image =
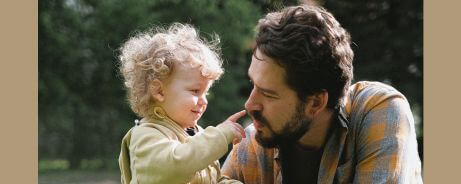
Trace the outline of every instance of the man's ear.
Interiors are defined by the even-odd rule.
[[[162,82],[158,79],[155,79],[149,83],[149,91],[152,96],[155,100],[159,102],[163,102],[164,100],[164,86]]]
[[[321,90],[323,91],[314,94],[308,97],[307,98],[305,103],[306,103],[305,113],[307,113],[311,115],[314,115],[326,109],[327,108],[328,100],[328,92],[325,90]]]

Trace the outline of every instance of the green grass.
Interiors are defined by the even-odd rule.
[[[68,161],[64,159],[40,159],[38,166],[38,174],[39,184],[120,184],[120,172],[117,167],[108,167],[114,169],[104,169],[104,161],[99,159],[95,159],[89,160],[85,159],[81,161],[79,169],[73,170],[69,168],[70,165]]]
[[[47,171],[54,170],[52,171],[61,170],[65,170],[69,169],[69,163],[67,160],[61,159],[55,159],[53,160],[39,160],[38,165],[39,163],[38,167],[39,171]]]
[[[119,170],[111,170],[107,171],[95,170],[56,170],[52,171],[45,171],[39,172],[38,177],[39,184],[120,184],[120,174]]]

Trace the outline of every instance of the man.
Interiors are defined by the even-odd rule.
[[[222,168],[223,174],[248,184],[285,183],[422,183],[421,164],[417,151],[417,144],[412,114],[406,98],[394,88],[378,82],[359,82],[351,86],[353,52],[350,47],[350,37],[330,13],[321,7],[302,5],[303,6],[288,7],[278,12],[270,13],[259,21],[256,39],[256,46],[248,73],[254,87],[246,103],[245,107],[254,123],[246,128],[247,138],[233,148]]]

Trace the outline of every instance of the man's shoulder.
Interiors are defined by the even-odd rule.
[[[349,96],[356,96],[361,95],[370,96],[378,94],[386,95],[392,95],[399,94],[401,95],[399,91],[398,91],[393,87],[387,84],[381,82],[373,81],[360,81],[350,86],[349,92]]]
[[[391,124],[395,125],[395,121],[403,114],[407,114],[411,115],[409,111],[404,110],[409,106],[408,102],[404,95],[391,86],[380,82],[362,81],[356,83],[350,87],[348,95],[345,98],[344,115],[348,122],[348,125],[351,131],[359,130],[364,131],[369,128],[378,127],[384,127]]]
[[[402,98],[406,100],[403,94],[401,93],[393,87],[387,84],[379,82],[371,81],[360,81],[350,86],[349,91],[345,98],[345,104],[346,112],[350,113],[353,109],[366,108],[366,109],[371,108],[383,102],[393,98]]]

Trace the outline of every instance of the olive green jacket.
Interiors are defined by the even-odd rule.
[[[140,125],[135,126],[129,130],[122,140],[121,151],[119,159],[119,164],[121,172],[121,178],[122,184],[150,184],[159,183],[164,184],[187,183],[195,184],[228,183],[242,183],[235,180],[231,180],[221,176],[219,161],[216,161],[228,151],[228,144],[232,142],[234,136],[232,132],[232,127],[224,124],[217,127],[210,126],[205,129],[200,128],[197,134],[193,136],[189,136],[182,128],[170,119],[147,119],[145,118],[140,121]]]

